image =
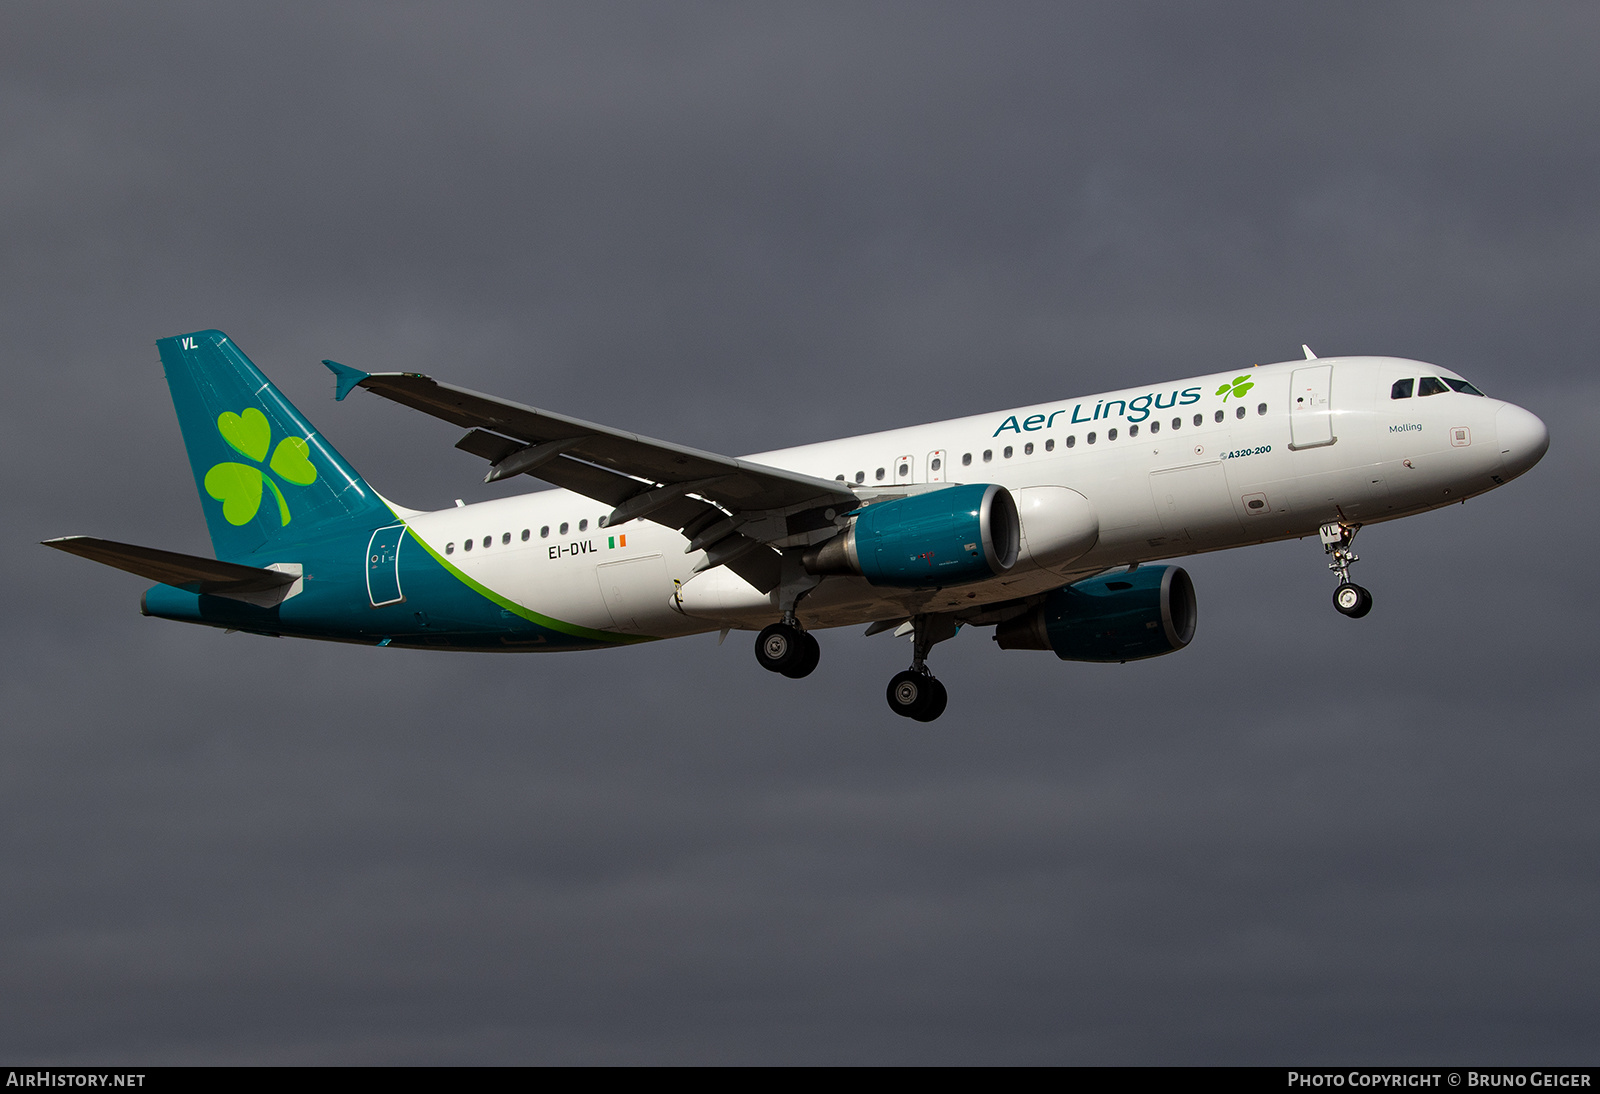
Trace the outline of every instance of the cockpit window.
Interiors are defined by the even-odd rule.
[[[1446,377],[1444,382],[1457,392],[1480,397],[1484,397],[1482,392],[1478,390],[1475,386],[1466,381]]]
[[[1406,378],[1396,381],[1391,388],[1391,399],[1407,399],[1413,397],[1415,378]]]
[[[1424,397],[1445,393],[1449,390],[1440,379],[1433,377],[1421,377],[1418,395]]]

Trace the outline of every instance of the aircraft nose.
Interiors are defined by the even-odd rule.
[[[1543,421],[1532,413],[1516,405],[1506,404],[1497,410],[1495,422],[1503,472],[1508,479],[1516,477],[1531,469],[1542,457],[1549,447],[1549,433]]]

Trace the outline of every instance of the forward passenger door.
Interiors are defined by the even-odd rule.
[[[1295,369],[1292,375],[1290,389],[1291,450],[1297,450],[1333,444],[1337,439],[1332,432],[1331,409],[1331,365],[1320,365]]]

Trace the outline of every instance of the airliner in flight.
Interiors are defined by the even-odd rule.
[[[731,459],[451,386],[417,373],[368,373],[328,360],[340,401],[358,387],[465,429],[456,447],[488,461],[487,483],[528,475],[557,488],[432,512],[410,510],[381,497],[221,331],[208,330],[157,341],[215,552],[215,560],[77,535],[46,544],[157,581],[141,598],[143,614],[239,631],[419,649],[513,651],[593,649],[713,631],[758,631],[754,652],[762,668],[798,680],[819,664],[818,630],[847,626],[911,636],[912,661],[886,688],[894,713],[927,722],[943,713],[948,693],[926,666],[931,648],[966,627],[991,627],[1001,649],[1051,651],[1066,661],[1126,662],[1181,650],[1196,633],[1196,593],[1186,571],[1161,559],[1292,538],[1318,535],[1336,578],[1335,609],[1357,619],[1372,609],[1370,592],[1349,580],[1359,528],[1457,503],[1506,483],[1534,466],[1549,447],[1545,424],[1526,409],[1486,396],[1456,372],[1418,361],[1381,357],[1304,358]]]

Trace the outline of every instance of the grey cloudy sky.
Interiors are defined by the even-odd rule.
[[[1600,1023],[1600,757],[1594,564],[1600,260],[1600,10],[1591,4],[113,5],[10,3],[0,15],[0,476],[7,508],[0,678],[0,1058],[21,1062],[1596,1062]],[[261,639],[139,618],[139,580],[35,546],[44,537],[81,532],[199,553],[210,549],[152,342],[206,326],[225,329],[381,491],[416,508],[499,495],[447,426],[366,396],[334,404],[323,356],[370,370],[408,370],[721,452],[745,452],[1299,355],[1384,352],[1442,362],[1546,418],[1553,448],[1528,477],[1469,505],[1365,531],[1359,575],[1378,605],[1360,624],[1336,615],[1319,546],[1302,541],[1191,559],[1202,613],[1198,640],[1180,655],[1127,666],[1068,665],[967,634],[935,651],[952,704],[931,727],[894,719],[881,688],[909,656],[903,641],[829,631],[818,673],[798,684],[759,671],[746,635],[563,656],[444,655]]]

